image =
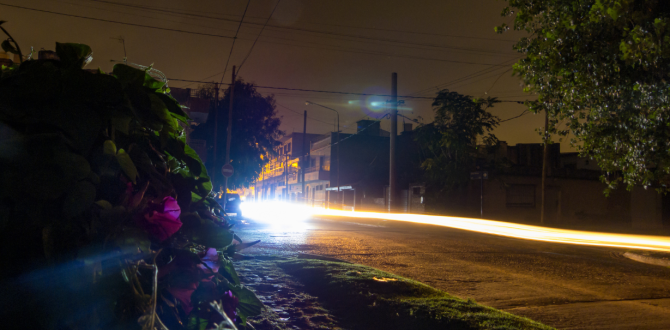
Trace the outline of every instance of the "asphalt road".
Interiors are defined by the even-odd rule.
[[[250,222],[237,228],[238,235],[246,241],[261,239],[261,243],[247,250],[245,254],[292,254],[297,252],[329,256],[377,268],[417,280],[462,298],[472,298],[480,303],[530,318],[561,329],[670,329],[670,269],[636,262],[623,257],[623,249],[558,244],[507,238],[427,225],[368,220],[332,219],[313,219],[303,224],[292,226],[271,226]]]

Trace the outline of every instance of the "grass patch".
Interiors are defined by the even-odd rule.
[[[472,300],[464,300],[416,281],[405,278],[369,267],[360,265],[319,260],[299,259],[298,260],[278,261],[277,265],[288,274],[294,276],[304,285],[307,292],[318,297],[327,308],[340,318],[345,327],[353,329],[554,329],[543,324],[489,307],[478,304]]]

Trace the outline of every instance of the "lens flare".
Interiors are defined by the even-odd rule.
[[[606,233],[551,228],[498,221],[458,217],[425,215],[402,213],[361,212],[306,207],[295,204],[282,204],[280,209],[273,210],[263,202],[263,206],[254,207],[265,212],[265,219],[272,221],[286,221],[290,222],[303,221],[311,216],[322,216],[356,218],[389,220],[433,225],[514,238],[566,244],[611,247],[662,251],[670,251],[670,238],[659,236]]]
[[[254,202],[245,202],[239,205],[244,217],[250,219],[260,222],[272,225],[284,226],[304,223],[308,219],[312,216],[312,209],[306,206],[299,205],[281,202],[262,202],[258,203]]]

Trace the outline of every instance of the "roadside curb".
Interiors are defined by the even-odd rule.
[[[626,252],[622,255],[625,257],[632,260],[644,263],[649,264],[666,267],[670,267],[670,260],[666,259],[664,259],[648,256],[638,254],[630,252]]]

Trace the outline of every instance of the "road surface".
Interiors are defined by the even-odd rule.
[[[312,219],[302,224],[273,226],[252,222],[240,226],[236,232],[246,241],[261,239],[261,243],[245,251],[248,254],[291,254],[297,252],[324,255],[374,267],[422,282],[462,298],[472,298],[480,303],[536,320],[561,329],[670,329],[670,269],[636,262],[623,257],[624,249],[569,245],[501,237],[436,226],[388,221],[331,218],[327,219]]]

